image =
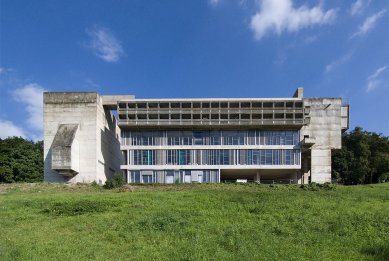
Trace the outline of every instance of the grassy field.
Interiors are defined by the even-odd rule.
[[[0,260],[207,260],[389,260],[389,184],[346,187],[338,186],[325,188],[309,187],[301,188],[297,185],[271,186],[267,185],[225,184],[163,185],[135,186],[120,190],[108,190],[88,185],[71,186],[40,184],[16,184],[10,185],[0,185]]]

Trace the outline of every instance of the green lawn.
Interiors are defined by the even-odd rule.
[[[301,188],[297,185],[280,186],[236,184],[213,184],[133,186],[134,192],[122,192],[85,185],[71,186],[39,184],[4,185],[0,186],[0,260],[126,260],[322,260],[389,260],[389,184],[358,186],[337,186],[333,189],[310,190]]]

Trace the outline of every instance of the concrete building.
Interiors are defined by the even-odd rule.
[[[127,183],[171,183],[216,182],[243,180],[265,183],[320,183],[331,182],[331,149],[341,149],[341,135],[349,126],[349,105],[342,103],[342,98],[303,98],[303,88],[298,88],[292,98],[232,98],[188,99],[137,99],[133,96],[101,96],[96,93],[44,93],[44,137],[45,182],[95,182],[102,184],[117,171],[122,171]]]

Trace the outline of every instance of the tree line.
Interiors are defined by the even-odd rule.
[[[372,132],[365,131],[361,127],[357,127],[348,133],[344,133],[342,139],[342,150],[334,150],[332,154],[332,178],[337,179],[340,183],[347,184],[362,184],[386,182],[389,182],[389,137]]]
[[[342,149],[332,151],[332,178],[343,184],[361,184],[385,182],[389,182],[389,137],[372,132],[366,131],[357,126],[354,130],[344,133],[342,139]],[[12,137],[4,139],[0,139],[0,183],[25,182],[38,182],[43,181],[43,141],[34,142],[18,137]]]
[[[27,182],[38,182],[43,181],[43,141],[34,142],[32,141],[26,140],[20,137],[12,137],[4,139],[0,139],[0,183]]]

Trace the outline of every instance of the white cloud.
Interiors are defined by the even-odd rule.
[[[354,53],[354,51],[350,51],[338,59],[328,64],[325,69],[325,73],[329,73],[329,72],[333,71],[333,69],[348,61],[352,56]]]
[[[93,51],[96,56],[102,59],[107,62],[117,62],[121,57],[124,53],[121,42],[114,35],[108,28],[101,27],[97,27],[92,29],[87,29],[86,31],[90,38],[90,41],[88,45]]]
[[[40,131],[43,129],[43,94],[46,90],[42,87],[35,83],[31,83],[26,85],[21,88],[14,90],[12,93],[14,99],[19,102],[26,107],[26,110],[28,114],[27,121],[28,126],[33,129]]]
[[[27,136],[22,129],[10,121],[0,119],[0,138],[3,139],[10,137],[14,137],[13,136],[26,138]]]
[[[354,33],[351,37],[351,38],[355,38],[354,37],[366,34],[367,32],[374,28],[377,22],[380,18],[382,18],[386,11],[385,9],[384,9],[366,18],[362,25],[359,26],[358,31]]]
[[[367,78],[367,83],[366,92],[369,92],[375,89],[381,84],[382,80],[380,77],[383,72],[387,69],[387,66],[383,66],[379,68],[374,72],[374,73]]]
[[[13,69],[4,67],[0,67],[0,75],[4,75],[5,74],[13,71]]]
[[[304,5],[297,8],[294,8],[291,0],[262,0],[260,7],[260,11],[251,17],[251,28],[254,32],[256,40],[262,39],[267,33],[274,32],[279,35],[284,31],[291,32],[296,32],[304,28],[319,25],[329,24],[333,22],[336,16],[336,9],[323,10],[320,4],[311,8]]]
[[[353,16],[357,16],[355,15],[361,14],[364,9],[364,8],[368,6],[370,2],[370,0],[366,1],[367,0],[358,0],[353,3],[352,4],[350,10],[350,14]]]
[[[222,1],[220,0],[209,0],[209,3],[213,6],[215,7],[216,6]]]

